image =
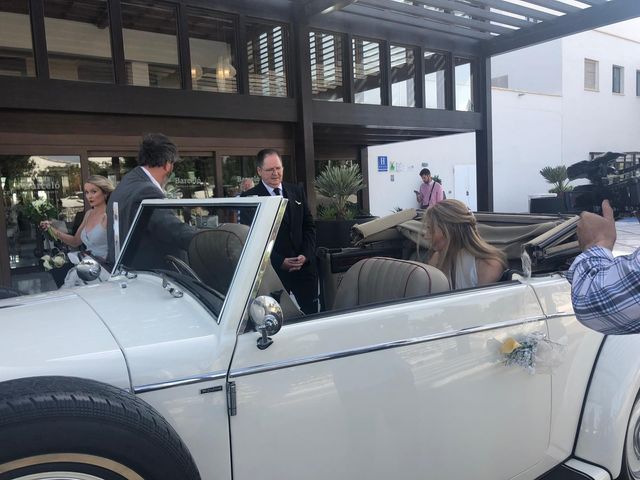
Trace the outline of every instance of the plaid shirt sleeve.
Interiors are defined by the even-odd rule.
[[[632,254],[614,258],[609,250],[596,246],[580,254],[574,261],[567,274],[567,278],[572,285],[571,293],[574,310],[579,321],[589,328],[605,334],[631,334],[640,333],[640,247]]]

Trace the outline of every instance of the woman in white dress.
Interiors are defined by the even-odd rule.
[[[453,199],[446,199],[428,208],[423,218],[425,237],[430,246],[431,255],[428,262],[445,273],[452,289],[469,288],[495,282],[499,279],[507,266],[505,255],[499,250],[489,244],[480,237],[474,215],[463,202]]]
[[[107,253],[107,224],[106,209],[108,197],[114,189],[112,182],[103,176],[95,175],[89,177],[84,186],[84,195],[91,208],[87,211],[81,224],[74,236],[55,228],[49,220],[41,222],[40,227],[44,230],[51,228],[52,233],[64,243],[72,247],[78,247],[83,243],[86,248],[86,252],[101,263],[105,261]],[[65,286],[73,286],[79,283],[75,274],[75,269],[71,269],[65,280]]]

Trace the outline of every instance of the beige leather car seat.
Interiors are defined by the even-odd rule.
[[[333,308],[338,309],[398,299],[416,297],[448,291],[449,285],[447,278],[441,271],[432,266],[419,262],[381,257],[372,257],[360,261],[352,266],[343,277],[336,293],[336,297]]]
[[[213,229],[202,230],[193,237],[189,246],[188,253],[190,266],[194,270],[204,283],[224,294],[226,294],[230,285],[249,231],[249,227],[242,224],[224,223]],[[303,316],[303,314],[289,296],[272,266],[269,264],[264,274],[257,295],[270,295],[278,300],[283,310],[284,319],[290,319]]]

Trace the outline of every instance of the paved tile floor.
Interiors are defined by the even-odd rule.
[[[630,217],[616,222],[617,240],[614,249],[614,254],[616,255],[629,254],[636,250],[640,245],[640,222],[635,218]]]

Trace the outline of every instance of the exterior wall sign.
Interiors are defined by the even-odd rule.
[[[388,160],[387,156],[379,156],[377,157],[378,161],[378,172],[387,172],[388,170]]]

